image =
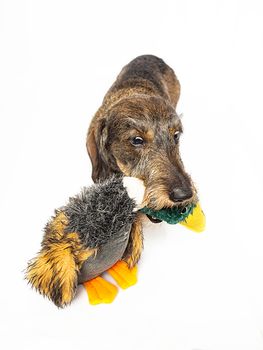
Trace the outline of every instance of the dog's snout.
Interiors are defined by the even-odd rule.
[[[193,194],[191,189],[186,189],[176,188],[172,190],[169,195],[170,200],[177,203],[179,202],[183,202],[183,201],[191,198]]]

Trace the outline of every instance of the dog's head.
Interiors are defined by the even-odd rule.
[[[182,122],[171,105],[163,99],[155,96],[139,96],[123,99],[108,110],[107,115],[100,118],[88,134],[87,145],[93,168],[92,175],[94,181],[108,177],[112,173],[120,173],[142,179],[146,187],[144,204],[156,210],[166,207],[171,207],[175,205],[182,205],[192,202],[196,202],[196,191],[190,176],[185,172],[179,151],[180,136],[182,132]]]

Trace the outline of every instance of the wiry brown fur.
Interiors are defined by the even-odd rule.
[[[29,262],[26,273],[26,278],[31,285],[43,295],[48,297],[59,307],[63,307],[71,302],[76,292],[78,281],[78,274],[82,265],[88,258],[96,253],[96,249],[85,249],[80,241],[78,234],[73,232],[69,233],[65,233],[65,228],[68,222],[67,218],[63,212],[57,211],[55,217],[47,224],[41,250],[36,257]]]
[[[143,245],[142,224],[142,216],[145,214],[139,213],[138,213],[136,218],[132,226],[131,232],[129,238],[128,244],[126,250],[122,259],[127,262],[128,266],[131,268],[136,265],[140,258],[143,249]]]
[[[179,143],[174,141],[174,135],[176,131],[182,132],[182,123],[175,110],[180,94],[180,84],[173,70],[161,59],[151,55],[144,55],[136,58],[123,68],[116,80],[105,96],[102,105],[92,119],[87,136],[87,148],[92,164],[92,177],[95,182],[108,177],[113,173],[121,173],[143,179],[146,187],[144,204],[156,210],[166,207],[171,207],[177,204],[170,196],[171,192],[178,188],[190,194],[186,200],[180,201],[180,204],[197,201],[196,191],[190,176],[186,173],[179,153]],[[138,260],[131,258],[134,254],[138,256],[138,245],[132,240],[137,240],[138,235],[142,235],[140,227],[141,215],[132,229],[129,248],[126,252],[125,258],[129,260],[131,266]],[[143,147],[135,147],[130,140],[137,136],[142,137],[145,141]],[[130,254],[130,260],[126,254]],[[137,251],[134,253],[132,247]]]

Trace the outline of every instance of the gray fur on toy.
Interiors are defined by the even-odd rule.
[[[79,283],[89,280],[101,274],[122,258],[127,245],[132,224],[135,218],[136,213],[134,211],[136,204],[134,200],[130,198],[126,189],[123,185],[123,178],[117,177],[112,177],[104,182],[88,187],[83,188],[80,194],[74,197],[70,198],[69,203],[60,209],[66,214],[68,220],[68,224],[66,228],[66,232],[78,232],[80,239],[85,246],[91,248],[100,248],[94,259],[90,259],[83,265],[78,278]]]
[[[135,207],[135,201],[129,197],[126,189],[122,184],[123,179],[119,177],[113,177],[103,182],[82,189],[81,193],[69,199],[69,203],[60,209],[65,213],[68,218],[68,224],[65,232],[78,232],[81,240],[87,247],[94,248],[107,243],[112,240],[122,235],[124,231],[128,230],[134,219],[135,215],[133,211]]]

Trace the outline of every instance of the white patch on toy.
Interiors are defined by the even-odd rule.
[[[134,199],[136,203],[136,207],[135,210],[139,210],[143,201],[145,191],[145,187],[143,181],[139,179],[138,178],[125,176],[124,178],[123,176],[123,184],[127,191],[130,198]]]

